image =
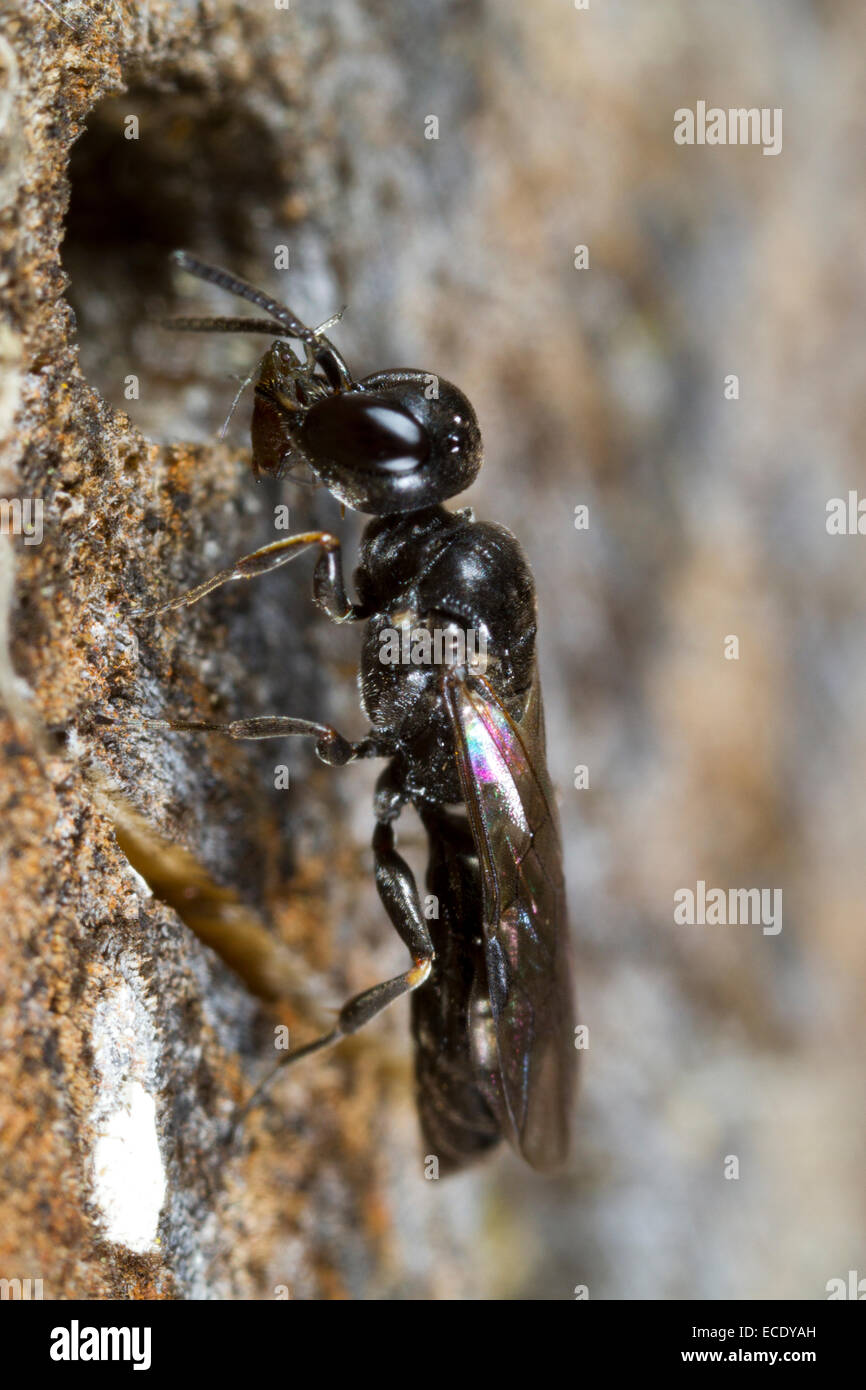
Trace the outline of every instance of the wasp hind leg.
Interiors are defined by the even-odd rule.
[[[380,821],[376,826],[372,841],[377,889],[388,916],[413,958],[412,968],[350,998],[340,1010],[335,1027],[329,1032],[301,1047],[285,1054],[253,1093],[235,1121],[235,1131],[253,1108],[258,1105],[277,1076],[286,1068],[358,1031],[396,1000],[424,984],[432,969],[434,949],[423,913],[414,875],[410,867],[394,847],[394,835],[391,823]]]

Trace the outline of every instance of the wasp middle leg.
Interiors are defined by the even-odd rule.
[[[249,719],[232,721],[225,723],[164,718],[147,718],[141,720],[141,726],[151,730],[190,732],[217,732],[236,740],[261,740],[274,737],[305,736],[316,738],[315,750],[321,761],[332,766],[341,766],[361,758],[384,756],[388,751],[373,735],[354,741],[346,738],[331,726],[299,718],[284,716],[263,716]]]

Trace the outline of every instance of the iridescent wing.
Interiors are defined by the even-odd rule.
[[[483,928],[490,1003],[497,1042],[498,1066],[488,1069],[484,1082],[509,1142],[531,1165],[544,1171],[561,1167],[567,1158],[576,1075],[572,976],[559,827],[552,786],[547,771],[541,693],[536,675],[522,718],[516,724],[484,678],[446,679],[445,693],[455,733],[460,778],[483,878]]]

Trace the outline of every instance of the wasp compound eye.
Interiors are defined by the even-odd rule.
[[[321,401],[309,410],[298,432],[305,455],[325,483],[357,477],[362,491],[380,475],[396,479],[411,474],[426,463],[430,454],[430,441],[427,432],[408,410],[390,400],[366,393],[350,393]]]

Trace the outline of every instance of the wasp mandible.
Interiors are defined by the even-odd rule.
[[[221,723],[166,719],[146,721],[152,729],[221,732],[237,740],[307,735],[321,760],[335,766],[370,757],[388,759],[375,787],[373,849],[377,889],[386,912],[413,959],[410,969],[349,999],[331,1031],[283,1057],[288,1065],[357,1031],[396,999],[411,992],[418,1104],[424,1142],[444,1173],[461,1168],[505,1138],[530,1165],[544,1172],[559,1169],[567,1157],[576,1073],[572,976],[558,817],[546,763],[544,725],[536,656],[536,604],[532,575],[518,542],[507,529],[441,505],[470,486],[482,463],[481,437],[474,409],[460,389],[426,371],[390,368],[356,380],[325,332],[335,320],[310,330],[284,305],[233,275],[179,251],[174,258],[184,270],[255,305],[266,318],[181,318],[171,326],[187,330],[265,333],[275,339],[254,376],[252,471],[277,477],[303,463],[343,505],[372,517],[362,536],[353,602],[346,594],[339,539],[325,531],[308,531],[265,546],[181,596],[146,611],[150,616],[186,607],[229,581],[264,575],[313,548],[318,552],[313,579],[313,601],[335,623],[366,622],[361,663],[362,706],[371,730],[352,742],[328,725],[283,715]],[[439,918],[426,917],[413,873],[395,846],[394,823],[407,802],[417,809],[430,845],[426,887],[439,903]],[[446,635],[440,660],[382,661],[383,634],[408,627],[418,636]],[[465,635],[480,636],[485,665],[466,659]]]

